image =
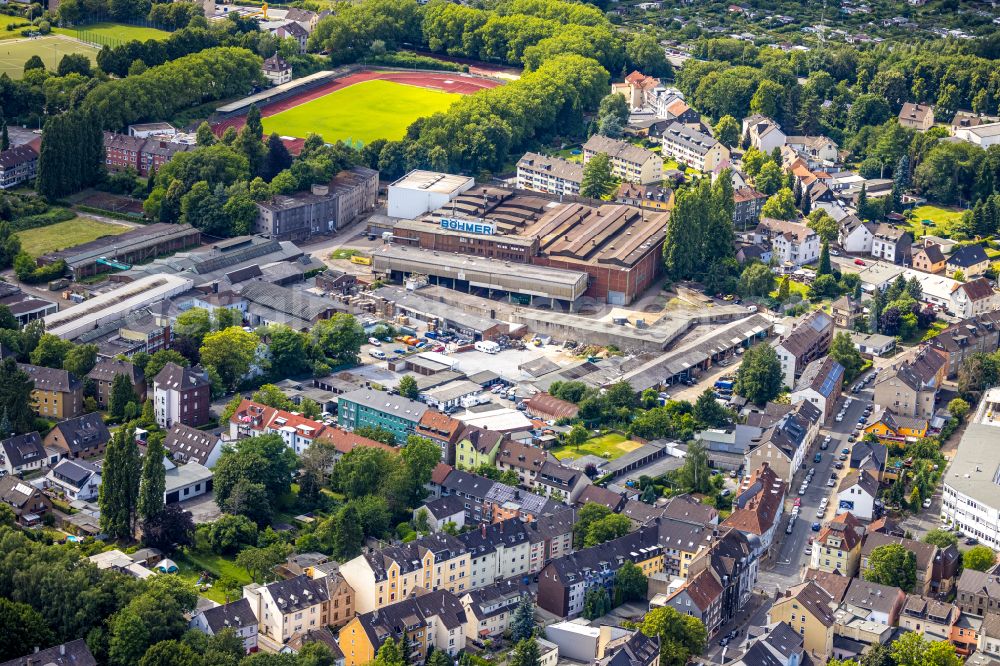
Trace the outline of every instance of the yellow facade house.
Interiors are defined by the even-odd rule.
[[[834,615],[836,604],[832,596],[812,580],[787,589],[783,596],[774,603],[768,614],[768,622],[785,622],[796,632],[803,637],[805,649],[813,656],[822,658],[823,664],[832,653],[835,620]]]

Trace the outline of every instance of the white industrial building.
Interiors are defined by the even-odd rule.
[[[955,455],[944,476],[942,514],[966,535],[979,539],[982,543],[995,550],[1000,548],[1000,443],[1000,388],[994,388],[987,391],[963,435]]]
[[[194,283],[191,279],[169,274],[157,274],[141,278],[113,290],[103,293],[71,307],[44,317],[45,331],[64,339],[71,340],[104,324],[121,319],[128,314],[191,289]]]
[[[443,207],[455,197],[473,187],[475,183],[473,178],[465,176],[419,170],[413,170],[388,186],[388,199],[387,214],[391,217],[413,219]]]

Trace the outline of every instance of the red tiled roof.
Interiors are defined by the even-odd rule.
[[[399,452],[398,448],[334,427],[327,427],[319,439],[330,442],[338,452],[345,454],[357,447],[362,446],[381,449],[392,452]]]

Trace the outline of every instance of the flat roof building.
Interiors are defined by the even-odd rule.
[[[420,170],[413,170],[388,186],[388,201],[387,214],[392,217],[413,218],[442,207],[459,194],[473,187],[475,182],[472,177]]]

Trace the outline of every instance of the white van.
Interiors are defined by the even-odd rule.
[[[475,350],[491,354],[495,354],[500,351],[500,347],[496,342],[490,341],[477,341],[474,346]]]
[[[387,358],[387,355],[381,350],[377,349],[369,350],[369,355],[373,358],[380,360],[383,360]]]

